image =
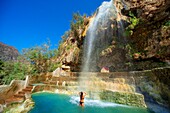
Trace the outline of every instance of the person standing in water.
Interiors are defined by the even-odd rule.
[[[84,99],[86,95],[86,93],[84,92],[79,92],[80,98],[80,100],[79,105],[83,107],[84,107]]]

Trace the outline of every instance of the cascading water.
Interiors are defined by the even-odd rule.
[[[115,5],[114,0],[109,1],[111,2],[103,2],[101,6],[98,9],[95,15],[95,16],[90,23],[87,33],[87,35],[85,39],[84,46],[83,59],[82,72],[91,72],[99,70],[95,67],[97,67],[97,61],[101,50],[109,46],[113,40],[113,37],[118,37],[118,38],[122,37],[122,34],[124,30],[123,25],[121,21],[121,12],[119,11],[118,10]]]
[[[82,73],[80,79],[80,86],[78,90],[82,91],[82,90],[87,92],[89,93],[93,92],[91,91],[92,89],[94,93],[100,91],[100,88],[99,88],[94,84],[91,82],[101,82],[100,78],[96,78],[96,75],[88,73],[89,74],[84,74],[87,72],[94,72],[99,71],[97,64],[101,51],[107,48],[111,45],[113,40],[121,40],[123,39],[119,39],[123,37],[123,30],[124,32],[123,24],[121,20],[121,13],[117,7],[117,2],[113,0],[109,1],[111,2],[103,2],[102,4],[98,9],[90,23],[84,43],[83,48],[83,56]],[[87,83],[87,81],[89,82],[91,83]],[[95,75],[93,76],[90,75]]]

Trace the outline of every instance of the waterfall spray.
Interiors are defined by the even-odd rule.
[[[97,60],[102,49],[103,49],[111,44],[112,38],[113,36],[120,37],[121,37],[122,33],[124,30],[123,24],[121,21],[121,12],[116,8],[114,0],[109,1],[111,2],[103,2],[96,12],[95,16],[90,23],[85,40],[84,44],[83,61],[82,68],[82,72],[92,72],[97,71]],[[113,22],[115,27],[116,26],[118,30],[117,31],[113,31],[110,27]]]
[[[83,56],[82,73],[80,79],[80,85],[79,90],[81,91],[83,90],[87,92],[91,92],[92,89],[93,89],[93,92],[98,91],[99,91],[99,87],[95,86],[95,83],[91,83],[91,82],[96,81],[94,82],[98,82],[102,81],[98,78],[96,76],[94,73],[88,73],[90,72],[94,72],[98,71],[97,66],[97,62],[99,58],[101,51],[111,45],[112,40],[113,42],[113,37],[118,37],[118,38],[122,36],[123,29],[123,25],[121,21],[121,12],[118,10],[114,0],[109,1],[111,2],[103,2],[101,6],[99,7],[90,23],[90,24],[88,28],[87,35],[86,35],[83,47]],[[90,89],[90,87],[94,87],[94,88]],[[87,81],[90,82],[88,84]],[[113,28],[114,25],[114,30]]]

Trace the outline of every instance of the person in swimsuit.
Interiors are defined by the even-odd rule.
[[[79,105],[83,107],[84,107],[84,99],[86,95],[86,93],[84,92],[79,92],[80,98],[80,100]]]

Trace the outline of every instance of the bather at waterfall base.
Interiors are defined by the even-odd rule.
[[[35,103],[35,104],[34,108],[28,113],[154,113],[152,112],[151,112],[147,109],[131,107],[132,106],[127,106],[113,103],[105,102],[98,100],[85,99],[85,107],[83,107],[83,108],[79,106],[79,97],[77,96],[71,96],[59,94],[51,93],[42,92],[44,93],[37,93],[32,95],[32,97]]]

